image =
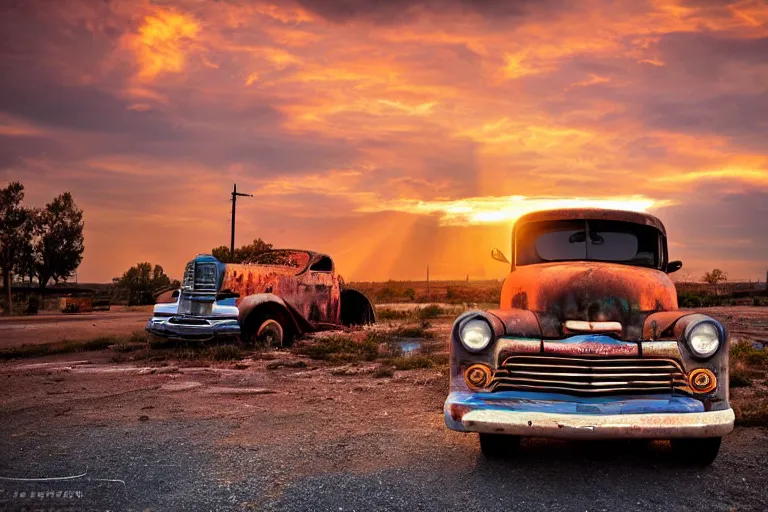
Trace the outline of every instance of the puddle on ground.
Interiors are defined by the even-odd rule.
[[[410,356],[418,354],[422,352],[422,340],[417,338],[403,338],[393,343],[395,346],[399,347],[402,352],[402,356]]]

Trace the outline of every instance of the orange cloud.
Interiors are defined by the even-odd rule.
[[[199,35],[200,29],[198,22],[191,17],[172,10],[156,8],[153,13],[144,17],[142,23],[132,41],[132,45],[140,68],[138,78],[144,80],[150,80],[162,73],[179,73],[184,70],[189,47]]]

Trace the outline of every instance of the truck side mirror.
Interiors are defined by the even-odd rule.
[[[491,257],[495,260],[500,262],[509,264],[510,263],[502,252],[497,248],[493,248],[491,252]]]
[[[682,268],[683,264],[681,260],[676,260],[674,261],[670,261],[666,266],[665,272],[669,274],[677,271]]]

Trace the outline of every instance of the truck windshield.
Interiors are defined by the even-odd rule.
[[[615,262],[653,268],[660,268],[662,258],[660,252],[661,245],[660,232],[653,227],[628,222],[597,220],[565,220],[561,221],[535,222],[522,226],[516,233],[516,265],[526,265],[546,262],[584,260]]]

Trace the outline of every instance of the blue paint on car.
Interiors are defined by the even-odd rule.
[[[561,394],[522,391],[482,392],[470,392],[456,391],[449,394],[445,407],[445,419],[447,427],[457,430],[464,430],[461,422],[453,420],[449,413],[449,406],[454,405],[466,406],[469,410],[498,410],[520,412],[530,412],[595,415],[637,414],[658,413],[674,413],[678,414],[704,412],[704,407],[701,401],[691,397],[671,394],[663,394],[642,396],[583,397]]]

